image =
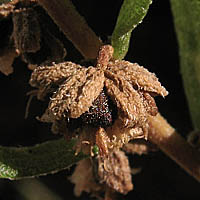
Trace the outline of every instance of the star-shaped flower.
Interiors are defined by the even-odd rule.
[[[147,138],[148,130],[148,115],[157,115],[157,108],[153,96],[160,95],[165,97],[168,93],[164,87],[163,88],[155,75],[137,64],[122,60],[116,60],[112,59],[113,49],[111,45],[105,45],[100,49],[97,61],[96,66],[85,67],[71,62],[66,62],[49,66],[43,66],[36,68],[32,74],[30,82],[31,85],[39,88],[38,94],[38,98],[41,98],[54,89],[54,93],[49,103],[46,113],[43,117],[43,121],[53,122],[54,126],[58,128],[58,132],[62,132],[60,127],[66,127],[65,134],[69,134],[67,122],[74,119],[82,119],[85,114],[89,119],[91,113],[97,112],[96,120],[102,120],[100,114],[106,117],[111,117],[109,126],[105,126],[100,123],[95,128],[88,125],[87,121],[78,131],[80,147],[83,143],[90,147],[97,144],[102,154],[107,154],[109,150],[115,147],[121,147],[130,140],[134,138],[143,137]],[[117,116],[112,116],[113,114],[109,111],[110,103],[105,100],[105,106],[102,107],[104,97],[101,95],[105,95],[117,108]],[[58,89],[54,88],[58,85]]]

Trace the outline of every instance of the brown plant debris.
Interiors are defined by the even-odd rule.
[[[62,37],[59,36],[60,32],[58,28],[51,19],[45,12],[38,4],[36,0],[15,0],[8,3],[2,4],[0,6],[0,27],[2,31],[1,33],[0,40],[2,46],[0,54],[0,61],[1,67],[0,71],[6,75],[13,73],[12,64],[15,58],[16,57],[21,56],[22,60],[30,65],[39,64],[48,64],[54,62],[59,62],[63,61],[66,55],[66,51],[62,42],[61,43]]]
[[[18,52],[16,52],[16,50],[11,46],[12,47],[8,46],[6,47],[1,51],[0,56],[0,72],[5,73],[3,74],[8,75],[12,73],[13,73],[13,69],[12,65],[15,58],[18,56]]]
[[[15,46],[21,53],[28,52],[35,52],[39,50],[40,48],[40,42],[41,38],[40,27],[39,22],[37,18],[37,15],[36,10],[35,12],[33,8],[24,8],[16,10],[13,13],[12,20],[13,18],[13,37],[15,42]]]
[[[98,198],[98,199],[105,199],[112,195],[113,191],[123,194],[126,194],[133,189],[131,174],[131,170],[129,164],[128,159],[123,151],[118,150],[111,153],[106,157],[102,157],[98,156],[92,159],[86,159],[79,162],[76,167],[74,172],[70,178],[70,181],[75,184],[74,193],[76,196],[80,196],[82,192],[90,193]],[[102,196],[104,193],[104,198]]]
[[[94,194],[102,190],[103,188],[100,184],[96,183],[95,179],[93,176],[93,170],[92,161],[89,159],[86,159],[79,161],[76,167],[74,172],[70,178],[70,181],[75,184],[74,190],[74,194],[78,197],[83,193],[81,192],[94,193]]]
[[[153,97],[157,95],[166,96],[168,93],[158,80],[155,75],[144,68],[135,63],[134,64],[127,61],[112,60],[113,49],[109,44],[101,47],[95,67],[91,66],[87,67],[82,66],[70,62],[66,62],[49,66],[41,66],[36,68],[33,72],[30,81],[31,85],[38,88],[38,98],[44,97],[48,93],[55,91],[50,100],[48,108],[45,115],[49,117],[42,117],[51,120],[45,120],[54,124],[54,127],[58,127],[59,121],[65,121],[66,125],[66,130],[60,133],[71,135],[73,131],[79,138],[77,149],[81,150],[81,145],[87,146],[85,153],[90,153],[95,143],[99,146],[101,155],[108,154],[109,151],[116,148],[120,148],[134,138],[143,138],[147,139],[148,133],[148,115],[155,116],[158,111]],[[93,128],[89,128],[92,124]]]
[[[133,186],[131,178],[131,170],[129,166],[128,158],[126,157],[124,152],[119,150],[116,150],[109,154],[108,153],[108,157],[101,157],[99,158],[98,171],[99,181],[101,184],[105,183],[111,188],[120,193],[125,194],[126,194],[133,189]]]

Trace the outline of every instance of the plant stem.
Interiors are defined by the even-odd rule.
[[[200,41],[199,37],[200,29],[200,0],[180,0],[182,1],[176,0],[171,0],[171,5],[174,18],[176,32],[179,45],[180,63],[181,71],[183,79],[185,92],[187,97],[188,102],[191,116],[193,124],[195,130],[200,130]]]
[[[72,4],[70,0],[38,0],[39,4],[44,8],[61,30],[66,36],[74,45],[81,53],[86,59],[94,59],[97,57],[99,49],[102,44],[101,40],[100,40],[90,28],[82,16],[80,16],[73,4]]]
[[[68,143],[63,139],[53,141],[49,141],[32,147],[22,147],[18,148],[14,147],[4,147],[0,146],[0,178],[5,178],[13,180],[18,179],[27,178],[44,175],[51,173],[52,174],[64,169],[68,168],[80,160],[86,157],[85,155],[79,154],[75,157],[75,152],[72,150],[76,140],[73,140]]]
[[[183,138],[178,134],[175,131],[159,113],[157,116],[153,117],[149,117],[150,122],[150,126],[149,139],[151,142],[155,144],[165,153],[173,160],[178,164],[187,172],[192,176],[198,181],[200,182],[200,152],[199,152],[187,143],[184,138]]]

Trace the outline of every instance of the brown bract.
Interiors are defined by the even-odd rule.
[[[113,48],[109,45],[105,45],[100,50],[96,66],[85,67],[69,62],[40,67],[36,68],[32,74],[30,81],[30,85],[40,88],[38,92],[39,96],[45,96],[53,87],[58,86],[50,100],[46,115],[51,115],[51,122],[66,120],[72,118],[76,119],[89,110],[95,100],[100,94],[103,89],[117,108],[117,114],[116,119],[110,127],[98,127],[95,129],[87,129],[87,134],[85,134],[84,126],[78,131],[79,135],[84,134],[84,139],[90,147],[95,143],[99,146],[101,154],[107,154],[110,149],[121,147],[132,139],[137,138],[147,138],[148,132],[148,116],[151,115],[155,116],[157,113],[157,108],[153,96],[159,95],[164,97],[169,93],[162,87],[156,76],[144,68],[135,63],[131,63],[127,61],[112,60]],[[95,134],[96,131],[96,141],[91,141],[88,135]],[[80,146],[83,141],[79,141]]]

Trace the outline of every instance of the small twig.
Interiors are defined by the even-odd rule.
[[[102,44],[101,40],[100,40],[90,28],[87,24],[83,17],[79,15],[74,6],[71,2],[70,0],[38,0],[39,4],[43,7],[44,7],[47,12],[52,18],[57,25],[58,25],[61,30],[66,36],[75,46],[81,53],[86,59],[94,59],[97,57],[99,49]]]
[[[168,123],[159,113],[158,115],[154,117],[150,117],[150,125],[149,140],[157,145],[164,152],[172,159],[177,163],[187,172],[192,176],[198,181],[200,182],[200,153],[194,148],[187,143],[185,139],[180,136]]]

